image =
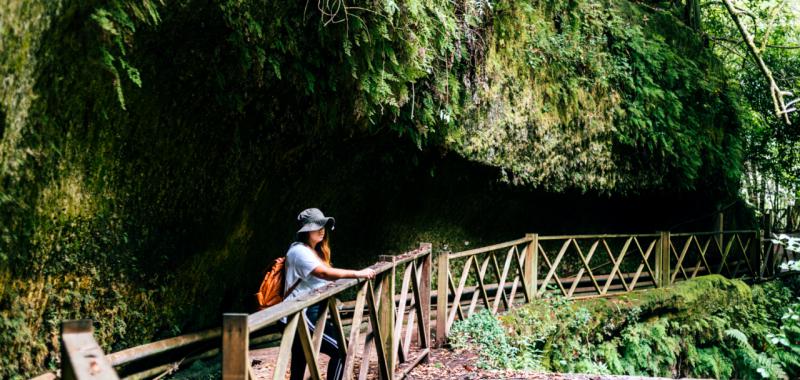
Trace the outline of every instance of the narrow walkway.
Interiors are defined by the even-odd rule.
[[[517,371],[490,371],[477,368],[477,353],[461,350],[456,352],[448,349],[434,349],[429,363],[419,365],[409,372],[406,379],[411,380],[466,380],[489,379],[516,379],[537,380],[541,379],[586,380],[667,380],[669,378],[583,374],[568,374],[540,373]],[[257,379],[272,379],[275,361],[277,361],[278,348],[267,348],[265,349],[251,350],[250,356]],[[377,363],[373,359],[367,380],[378,380]],[[324,374],[328,360],[327,356],[320,355],[320,367]],[[288,379],[288,372],[284,378]],[[358,374],[359,368],[354,372]]]
[[[589,374],[564,374],[528,372],[508,370],[504,371],[489,371],[476,368],[477,353],[464,350],[456,351],[445,349],[435,349],[432,353],[432,357],[429,363],[419,365],[410,372],[406,378],[410,380],[451,380],[496,379],[552,379],[575,380],[654,380],[667,380],[667,378],[632,376],[599,375]]]

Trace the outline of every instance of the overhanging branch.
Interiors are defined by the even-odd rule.
[[[775,80],[771,72],[764,62],[754,42],[752,35],[746,29],[739,16],[741,13],[753,17],[752,13],[734,5],[730,0],[722,0],[729,14],[736,25],[745,42],[747,48],[762,73],[766,78],[770,86],[770,92],[775,108],[776,115],[783,117],[787,124],[791,124],[789,117],[789,113],[797,111],[796,107],[793,107],[800,99],[795,99],[786,103],[784,98],[793,96],[792,92],[780,89]]]

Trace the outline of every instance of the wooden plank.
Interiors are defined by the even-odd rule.
[[[597,289],[598,294],[602,293],[593,273],[592,272],[589,263],[599,243],[599,239],[592,244],[586,257],[584,257],[582,251],[577,243],[574,243],[580,258],[585,268],[580,268],[573,283],[568,292],[567,297],[572,297],[577,286],[581,279],[583,275],[584,271],[588,271],[591,280]]]
[[[509,248],[503,268],[502,275],[500,273],[497,261],[495,255],[493,255],[493,265],[499,280],[498,288],[499,292],[495,297],[494,303],[492,306],[493,313],[496,314],[499,307],[499,303],[502,299],[505,307],[505,311],[509,309],[510,305],[505,292],[504,288],[510,267],[512,258],[517,250],[517,246]]]
[[[457,306],[450,311],[447,320],[447,327],[452,326],[452,324],[455,319],[456,310],[458,310],[458,305],[460,301],[461,294],[468,278],[469,270],[475,256],[469,256],[466,261],[462,275],[460,279],[458,287],[455,288],[454,295],[454,302]]]
[[[446,321],[448,312],[447,308],[448,302],[448,285],[450,277],[449,274],[449,259],[447,253],[440,253],[437,257],[437,280],[436,335],[436,347],[443,347],[446,342],[446,338],[448,334],[448,330]]]
[[[376,339],[381,341],[382,345],[376,345],[376,352],[385,356],[387,368],[387,376],[384,380],[393,380],[393,376],[397,363],[397,351],[393,349],[394,341],[396,335],[394,327],[396,308],[394,297],[396,293],[396,286],[395,282],[396,274],[396,266],[384,273],[381,283],[381,287],[383,291],[380,297],[380,305],[378,309],[379,322],[381,326],[380,333],[376,335]],[[391,260],[392,256],[381,256],[385,260]]]
[[[652,241],[648,247],[646,254],[640,244],[637,238],[633,240],[636,244],[639,253],[642,258],[642,262],[637,269],[633,278],[631,282],[631,290],[634,290],[643,269],[646,267],[655,285],[655,276],[653,271],[649,264],[648,260],[651,253],[658,239]]]
[[[413,311],[409,313],[405,330],[405,335],[401,346],[401,350],[405,359],[402,361],[406,361],[410,352],[411,340],[413,336],[414,329],[417,325],[416,320],[417,320],[416,315],[418,314]],[[413,305],[417,306],[420,304],[414,301]],[[421,333],[419,336],[422,337]]]
[[[222,342],[222,380],[248,380],[249,355],[249,333],[247,325],[247,314],[233,313],[225,313],[223,317]]]
[[[288,367],[292,347],[297,331],[298,320],[301,318],[301,312],[298,312],[288,319],[288,322],[284,330],[281,340],[277,362],[272,377],[273,380],[284,380]]]
[[[531,241],[526,248],[525,255],[525,263],[522,278],[526,280],[528,287],[526,287],[526,294],[530,296],[537,297],[538,269],[538,262],[539,234],[527,234],[526,237],[530,238]]]
[[[530,237],[526,236],[526,237],[507,242],[501,243],[479,248],[472,249],[460,252],[454,253],[449,255],[449,259],[452,260],[458,258],[466,257],[501,249],[523,243],[526,243],[530,241]]]
[[[377,308],[374,292],[371,282],[367,294],[367,299],[369,307],[369,318],[374,336],[373,342],[374,341],[376,348],[376,353],[378,357],[379,369],[381,374],[381,378],[385,380],[389,380],[391,375],[388,361],[386,356],[386,352],[388,347],[384,347],[384,341],[380,338],[384,336],[381,330],[382,326],[380,316],[381,314]],[[394,305],[394,303],[390,301],[388,304]]]
[[[432,250],[432,245],[429,243],[421,243],[418,249],[408,252],[400,255],[394,256],[393,263],[394,261],[394,265],[401,265],[406,263],[410,261],[414,261],[420,258],[431,254]]]
[[[423,333],[420,335],[421,339],[421,346],[425,348],[431,348],[431,335],[430,322],[431,306],[432,256],[433,255],[429,254],[422,259],[422,269],[420,274],[419,289],[419,294],[414,294],[417,299],[417,303],[420,305],[422,317],[421,318]],[[445,298],[445,305],[446,303],[446,296]]]
[[[658,237],[658,234],[588,234],[584,235],[561,235],[543,236],[539,236],[539,241],[554,240],[581,239],[590,239],[597,240],[601,239],[620,238],[628,238],[633,236],[638,237]]]
[[[669,286],[669,279],[671,274],[670,263],[671,232],[667,231],[661,231],[659,240],[656,251],[656,273],[658,287],[665,287]]]
[[[670,233],[674,237],[678,237],[699,236],[706,236],[719,235],[720,233],[716,231],[707,231],[705,232],[697,232],[675,233]],[[723,232],[723,235],[730,235],[738,233],[754,233],[756,230],[729,230]]]
[[[484,301],[484,306],[485,304],[487,308],[491,307],[488,305],[490,305],[487,291],[486,292],[486,287],[483,280],[483,276],[478,275],[480,276],[477,276],[477,284],[480,296],[482,297]],[[475,263],[474,268],[475,266],[476,275],[478,271],[477,264],[477,259],[473,262]],[[487,258],[488,262],[489,258]]]
[[[681,266],[676,265],[671,267],[673,272],[670,273],[669,282],[670,280],[669,284],[672,284],[672,279],[673,277],[677,277],[677,272],[680,271],[683,275],[685,280],[689,280],[689,276],[686,273],[685,269]],[[670,251],[673,257],[674,256],[677,260],[679,257],[679,255],[675,246],[674,243],[671,242],[670,246],[671,250]]]
[[[457,312],[458,317],[463,320],[465,317],[464,313],[460,304],[461,303],[456,303],[456,307],[455,308]],[[455,285],[449,273],[448,274],[448,280],[450,288],[451,293],[455,295],[456,286]],[[447,325],[448,331],[449,331],[450,324]]]
[[[622,248],[619,255],[614,263],[612,270],[609,276],[609,280],[606,281],[606,287],[612,282],[615,275],[619,273],[619,268],[626,254],[632,240],[632,238],[627,239]],[[630,289],[624,277],[620,275],[620,281],[625,289],[629,291]],[[613,257],[611,254],[611,250],[606,241],[604,239],[603,243],[613,262]]]
[[[321,380],[320,371],[318,365],[318,357],[312,346],[312,338],[307,324],[304,317],[301,315],[298,321],[299,340],[306,360],[308,369],[312,380]]]
[[[371,290],[369,288],[370,282],[365,282],[359,290],[356,296],[356,303],[352,320],[352,327],[350,333],[349,345],[347,351],[347,355],[345,359],[344,372],[343,379],[352,379],[355,361],[357,359],[360,329],[357,327],[361,325],[362,316],[364,309],[364,305],[366,301],[366,293]]]
[[[366,337],[364,345],[363,344],[364,350],[362,356],[362,360],[360,365],[360,369],[358,379],[361,380],[366,380],[367,378],[372,356],[372,353],[375,349],[375,341],[373,332],[370,332]]]
[[[686,255],[693,239],[696,236],[690,236],[686,241],[680,254],[677,258],[675,267],[676,269],[672,275],[670,281],[672,283],[674,283],[678,273],[678,269],[683,270],[683,262]],[[689,279],[684,270],[684,275],[685,279]]]
[[[524,263],[532,257],[535,259],[538,255],[533,255],[529,257],[517,255],[516,259],[518,264],[517,269],[517,276],[520,280],[522,284],[523,294],[525,298],[525,302],[530,302],[533,298],[531,293],[529,293],[530,285],[524,273]],[[512,285],[512,301],[515,296],[514,288]],[[515,283],[516,285],[516,278]]]
[[[742,242],[741,235],[737,235],[738,241],[739,239],[739,244],[742,250],[742,255],[745,259],[745,262],[748,268],[749,274],[754,277],[757,275],[757,274],[750,262],[751,262],[751,258],[749,254],[749,248],[752,241],[751,238],[748,237],[745,243]]]
[[[698,273],[700,267],[701,267],[702,263],[702,259],[704,252],[701,251],[697,237],[692,237],[698,250],[697,249],[698,257],[697,261],[695,264],[694,268],[692,268],[690,276],[690,279],[694,279]]]
[[[37,376],[29,380],[58,380],[58,378],[54,372],[48,372]]]
[[[314,331],[312,339],[312,343],[314,351],[316,356],[319,356],[322,341],[324,334],[325,326],[327,321],[328,311],[329,313],[328,306],[322,309],[314,328]]]
[[[106,357],[114,367],[126,364],[144,358],[189,345],[212,340],[221,336],[221,327],[211,329],[202,331],[196,333],[186,334],[126,349],[106,355]]]
[[[722,271],[723,267],[727,269],[728,273],[728,277],[731,277],[731,272],[729,267],[727,264],[727,257],[728,257],[734,241],[733,239],[729,239],[728,243],[725,246],[724,252],[722,256],[720,265],[717,273],[722,275]]]
[[[414,320],[416,315],[419,339],[421,347],[430,347],[429,328],[426,324],[426,319],[429,326],[430,310],[430,294],[424,295],[424,283],[423,283],[425,276],[423,271],[418,272],[415,264],[412,268],[413,274],[412,278],[418,279],[414,283],[412,288],[415,303],[413,303],[416,314],[410,313],[409,319]],[[407,333],[406,341],[410,341],[410,333]],[[424,302],[423,302],[427,297],[427,307]],[[408,347],[409,343],[404,344]],[[423,261],[423,269],[425,265]],[[410,321],[408,325],[412,325]]]
[[[329,313],[331,315],[332,323],[334,327],[334,337],[337,341],[340,353],[342,357],[346,357],[347,353],[347,342],[345,337],[344,330],[341,318],[337,304],[335,298],[330,298],[328,303]]]
[[[393,334],[393,340],[391,346],[393,351],[396,352],[400,349],[402,326],[405,315],[405,311],[409,284],[411,280],[413,261],[406,265],[403,275],[403,278],[400,293],[400,300],[396,314],[394,325],[395,334]],[[394,303],[393,300],[388,302]]]
[[[474,311],[477,304],[478,298],[484,293],[480,292],[473,292],[473,296],[468,309],[466,313],[466,318],[472,315]],[[479,272],[479,278],[483,278],[489,263],[490,257],[486,257],[481,265]],[[485,305],[488,305],[487,299],[484,298]]]
[[[706,258],[706,253],[710,244],[710,239],[706,240],[706,244],[701,247],[699,240],[696,236],[694,237],[695,245],[698,250],[699,257],[696,265],[692,273],[691,278],[695,278],[699,272],[699,268],[703,265],[707,268],[709,267]]]
[[[553,263],[551,264],[544,251],[542,249],[542,256],[545,261],[550,269],[544,280],[543,280],[539,294],[544,294],[546,287],[550,280],[554,275],[557,283],[561,289],[563,294],[566,295],[566,292],[557,275],[555,272],[569,245],[572,240],[568,238],[564,243],[559,253]]]
[[[516,260],[518,268],[512,281],[512,284],[509,295],[509,301],[513,309],[514,305],[515,307],[514,302],[519,284],[521,278],[524,278],[524,261],[527,254],[526,251],[529,248],[526,246],[523,250],[522,255],[517,255]],[[529,300],[525,298],[524,302],[529,302]],[[523,262],[519,261],[523,260]]]
[[[94,331],[91,320],[85,319],[83,320],[71,320],[62,322],[61,327],[62,378],[68,380],[98,379],[103,380],[119,380],[118,376],[93,336]]]
[[[249,362],[247,367],[248,373],[248,379],[250,380],[254,380],[258,379],[252,366]]]

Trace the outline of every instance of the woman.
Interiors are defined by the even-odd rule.
[[[331,217],[325,217],[319,209],[311,208],[303,211],[297,217],[300,228],[297,232],[296,240],[290,247],[286,256],[286,270],[284,288],[287,294],[285,300],[297,298],[326,285],[331,281],[344,278],[359,278],[372,279],[376,275],[373,269],[364,269],[359,271],[335,268],[330,265],[329,231],[334,229],[335,220]],[[344,359],[339,350],[338,343],[334,337],[334,328],[331,322],[326,323],[320,351],[330,357],[327,373],[327,380],[338,380],[342,378],[344,367]],[[292,349],[291,366],[291,380],[303,380],[307,362],[300,343],[296,336]],[[312,336],[316,322],[327,302],[323,301],[304,310],[304,319]]]

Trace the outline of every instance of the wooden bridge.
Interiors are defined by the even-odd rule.
[[[324,322],[329,319],[335,327],[335,337],[345,358],[345,379],[366,379],[370,370],[377,372],[381,379],[402,379],[413,367],[429,358],[432,346],[442,346],[455,319],[465,319],[482,308],[498,314],[536,298],[558,295],[571,298],[600,297],[665,286],[710,273],[748,280],[764,279],[779,274],[781,264],[797,258],[762,238],[759,230],[688,233],[546,236],[528,234],[516,240],[455,253],[439,252],[433,278],[433,250],[430,243],[399,256],[383,256],[371,267],[377,274],[374,280],[339,280],[309,295],[251,314],[224,314],[222,327],[167,339],[105,355],[92,337],[91,321],[65,321],[62,326],[62,379],[93,379],[146,379],[169,373],[192,361],[221,355],[223,379],[255,379],[249,353],[250,348],[279,339],[279,352],[271,378],[285,379],[294,337],[299,337],[312,380],[321,378],[318,360]],[[321,302],[327,306],[312,335],[305,323],[298,323],[303,309]],[[353,300],[343,303],[337,300],[346,296]],[[288,323],[279,323],[285,317]]]

